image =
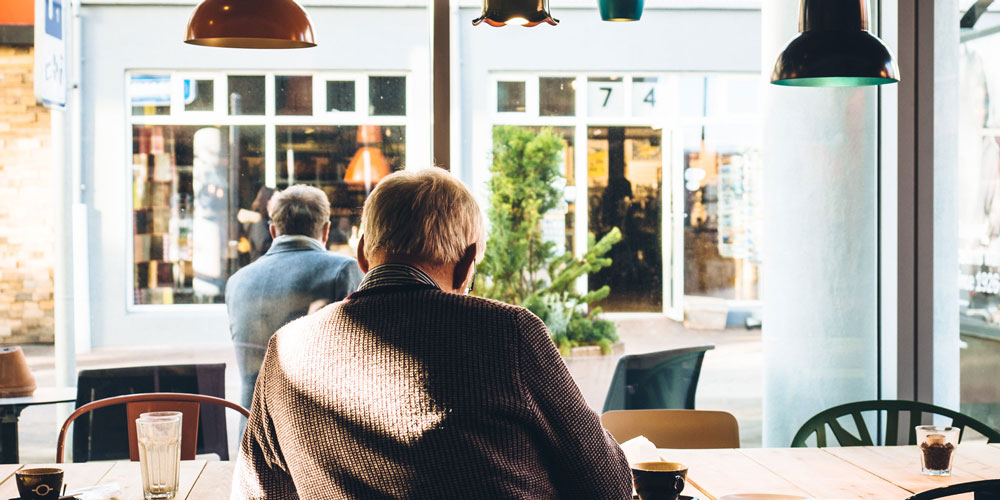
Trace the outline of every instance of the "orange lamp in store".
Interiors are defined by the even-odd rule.
[[[544,22],[555,26],[559,21],[553,18],[549,12],[549,0],[483,0],[483,9],[480,17],[472,21],[473,25],[478,25],[484,21],[491,26],[498,27],[510,24],[530,27],[535,26]]]
[[[313,29],[309,17],[302,7],[293,0],[204,0],[195,9],[188,23],[185,42],[189,44],[205,46],[235,48],[268,49],[306,48],[316,46]]]
[[[363,186],[366,192],[371,191],[372,187],[391,172],[388,162],[378,145],[382,142],[381,127],[376,125],[362,125],[358,127],[357,143],[361,146],[352,159],[345,173],[344,181],[351,186]]]

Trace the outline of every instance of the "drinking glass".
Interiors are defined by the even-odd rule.
[[[160,499],[171,499],[176,495],[179,479],[180,448],[182,423],[182,414],[177,411],[143,413],[136,420],[137,437],[144,496],[145,500]]]
[[[956,427],[927,425],[916,427],[917,442],[921,452],[922,474],[941,476],[947,476],[951,475],[953,457],[955,448],[957,447],[960,435],[960,429]]]

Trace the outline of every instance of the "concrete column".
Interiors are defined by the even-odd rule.
[[[763,444],[768,447],[788,446],[798,427],[814,414],[838,403],[877,398],[878,339],[877,252],[878,99],[875,87],[836,89],[779,87],[764,83],[763,150],[764,172],[764,237],[762,280],[764,377]],[[767,81],[779,51],[797,33],[799,0],[765,0],[762,5],[762,68]]]

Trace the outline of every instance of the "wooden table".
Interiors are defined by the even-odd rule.
[[[0,398],[0,464],[17,464],[19,460],[18,425],[20,413],[25,408],[29,406],[62,403],[76,402],[76,387],[44,387],[36,389],[32,396],[20,397]]]
[[[976,480],[1000,478],[1000,445],[971,443],[958,446],[954,460],[952,475],[944,478],[920,474],[919,450],[914,446],[829,448],[693,450],[659,450],[662,460],[682,463],[688,466],[688,485],[683,494],[710,500],[715,500],[722,496],[741,493],[763,493],[793,495],[821,500],[875,499],[882,500],[903,500],[915,493],[942,486]]]
[[[69,491],[78,488],[100,484],[118,483],[123,493],[119,500],[143,500],[142,487],[138,462],[115,461],[57,464],[0,465],[0,499],[4,500],[19,497],[13,475],[18,468],[45,467],[56,467],[64,470],[64,481]],[[181,462],[179,491],[174,500],[228,500],[230,496],[231,483],[235,462],[229,461],[214,461],[194,460]]]

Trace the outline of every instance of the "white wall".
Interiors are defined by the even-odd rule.
[[[130,109],[124,99],[125,70],[143,69],[270,70],[389,70],[410,71],[410,84],[420,86],[416,94],[429,93],[428,21],[424,8],[371,9],[367,8],[334,9],[314,7],[309,10],[320,43],[317,48],[288,51],[254,51],[196,47],[181,43],[191,6],[85,6],[83,13],[83,152],[89,227],[91,326],[94,346],[145,344],[224,344],[230,342],[224,306],[179,306],[130,310],[129,274],[132,270],[131,256],[127,253],[131,236],[131,134],[127,122]],[[415,99],[408,103],[408,114],[429,117],[429,99]],[[430,144],[429,131],[419,128],[408,132],[408,141],[417,147]]]

